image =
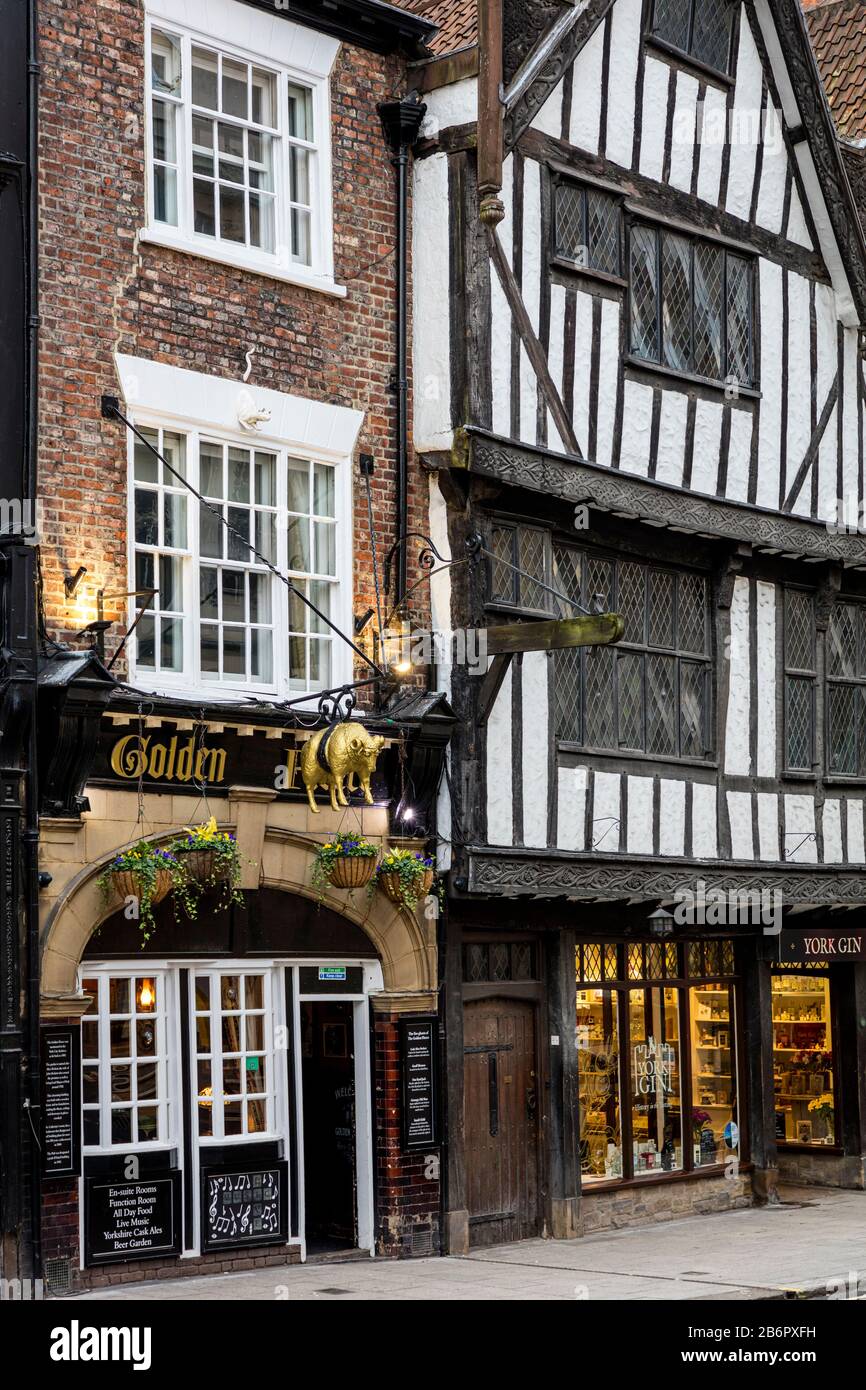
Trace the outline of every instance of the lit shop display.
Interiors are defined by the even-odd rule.
[[[685,943],[661,942],[579,944],[576,951],[577,987],[576,1012],[580,1160],[583,1186],[719,1167],[739,1151],[734,945],[726,940]]]
[[[794,967],[772,976],[772,1011],[774,1088],[777,1142],[781,1144],[833,1146],[837,1142],[836,1119],[836,1099],[830,981],[828,972],[810,969],[797,974]]]

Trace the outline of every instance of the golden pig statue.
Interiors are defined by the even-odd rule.
[[[330,726],[306,742],[301,753],[301,772],[311,810],[318,813],[313,791],[320,785],[330,790],[331,805],[334,810],[348,806],[343,782],[349,777],[349,790],[353,789],[356,775],[368,804],[373,804],[370,779],[385,741],[383,736],[371,736],[360,723],[350,722]]]

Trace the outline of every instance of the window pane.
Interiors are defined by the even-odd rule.
[[[154,206],[154,220],[176,227],[178,221],[177,204],[177,177],[176,170],[165,166],[155,165],[153,172]]]
[[[860,692],[856,686],[829,685],[828,690],[829,716],[830,767],[833,772],[855,775],[858,771],[858,742],[857,711],[860,704]]]
[[[729,64],[730,27],[733,8],[728,0],[695,0],[693,33],[691,51],[695,58],[722,72],[727,72]]]
[[[580,267],[585,267],[588,261],[584,227],[584,189],[570,183],[562,183],[556,189],[556,239],[559,252]]]
[[[722,333],[722,290],[724,255],[720,248],[700,242],[695,248],[694,269],[695,371],[701,375],[716,379],[721,378],[723,370]]]
[[[223,479],[223,451],[219,446],[203,443],[200,447],[200,483],[202,494],[209,498],[220,499],[224,498]]]
[[[628,999],[632,1089],[633,1164],[635,1176],[652,1171],[677,1171],[683,1168],[680,1084],[680,1062],[678,992],[675,988],[630,989]]]
[[[683,51],[688,51],[690,20],[690,0],[655,0],[653,23],[653,32],[659,37]]]
[[[109,989],[109,1009],[111,1014],[126,1014],[130,1012],[130,990],[128,978],[111,978]]]
[[[136,1048],[138,1057],[147,1057],[156,1055],[156,1026],[153,1021],[141,1020],[136,1023]]]
[[[183,612],[182,582],[181,577],[182,573],[180,558],[161,556],[159,564],[160,573],[159,586],[159,607],[162,612]]]
[[[275,199],[271,196],[251,193],[249,197],[250,244],[271,253],[275,250]]]
[[[215,54],[193,46],[192,53],[192,99],[194,104],[215,111],[218,107],[217,76],[217,58]]]
[[[333,576],[336,570],[335,545],[335,528],[331,523],[315,522],[314,526],[315,540],[315,561],[314,568],[317,573]]]
[[[665,364],[678,370],[690,370],[692,366],[691,323],[691,242],[685,238],[665,233],[662,238],[662,327],[663,359]]]
[[[194,232],[204,235],[216,236],[216,224],[214,206],[214,185],[195,178],[194,183]]]
[[[289,118],[288,131],[290,136],[312,142],[314,137],[313,133],[312,92],[308,89],[290,83],[288,90],[288,98]]]
[[[680,751],[682,757],[703,757],[706,751],[705,716],[706,667],[696,664],[681,662],[680,669]]]
[[[175,618],[162,618],[160,624],[161,635],[160,652],[160,663],[163,670],[179,671],[183,670],[183,620]]]
[[[273,678],[273,638],[270,630],[254,629],[251,634],[251,679],[258,683],[266,684],[271,682]]]
[[[251,476],[250,455],[247,450],[230,448],[228,454],[228,500],[235,502],[250,503]]]
[[[287,530],[288,546],[288,566],[291,571],[306,573],[310,572],[309,522],[304,518],[296,518],[289,521]]]
[[[159,465],[155,454],[140,440],[136,438],[134,442],[134,465],[133,469],[135,481],[156,484],[158,480],[158,471]],[[159,435],[157,430],[143,428],[139,431],[154,449],[159,449]]]
[[[200,552],[202,556],[214,558],[222,558],[225,532],[218,515],[210,507],[206,507],[200,504],[199,511],[199,538]]]
[[[649,654],[647,660],[647,752],[659,755],[673,755],[677,754],[676,717],[676,658]]]
[[[246,578],[243,572],[228,570],[222,570],[222,621],[244,622],[246,618]]]
[[[785,598],[785,665],[790,669],[805,671],[815,671],[815,650],[814,607],[811,595],[797,590],[787,590]]]
[[[288,463],[288,486],[287,507],[290,512],[301,513],[307,513],[310,509],[309,478],[309,465],[302,461],[290,459]]]
[[[277,125],[276,114],[276,78],[271,74],[254,68],[252,72],[252,105],[251,118],[255,123],[273,128]]]
[[[772,990],[776,1123],[786,1142],[804,1144],[831,1144],[838,1140],[835,1107],[829,977],[815,973],[798,975],[780,974],[772,976]]]
[[[675,576],[669,572],[651,570],[649,574],[649,645],[670,648],[674,647],[674,600]]]
[[[317,516],[331,518],[335,517],[334,486],[334,468],[325,465],[318,464],[314,466],[314,511]]]
[[[217,677],[219,672],[219,648],[218,627],[208,624],[202,624],[200,631],[200,662],[203,675],[208,679]]]
[[[704,653],[707,647],[706,632],[706,616],[707,610],[706,581],[701,575],[681,574],[678,580],[678,647],[687,652]]]
[[[111,1113],[111,1143],[116,1144],[130,1143],[132,1139],[131,1109],[113,1109]]]
[[[219,571],[213,567],[202,566],[200,572],[200,611],[202,618],[210,618],[215,619],[219,618],[218,604],[219,582]]]
[[[832,676],[855,677],[858,672],[858,609],[850,605],[838,604],[833,608],[828,634],[828,673]]]
[[[249,546],[250,534],[250,512],[244,509],[229,507],[227,519],[229,525],[233,529],[227,533],[228,543],[228,558],[237,561],[248,561],[252,558]]]
[[[181,478],[186,478],[186,436],[177,433],[164,431],[161,451],[164,461],[161,467],[163,476],[162,482],[170,486],[178,486],[178,473]]]
[[[243,192],[220,184],[220,234],[222,238],[242,243],[246,241],[246,230]]]
[[[591,267],[613,275],[620,275],[620,202],[609,195],[593,189],[587,189],[587,238],[589,261]]]
[[[222,631],[223,643],[223,674],[226,679],[242,680],[246,675],[246,651],[245,632],[244,628],[224,627]]]
[[[631,231],[631,347],[633,353],[648,360],[658,361],[658,308],[657,255],[657,235],[651,228],[636,226]]]
[[[617,746],[616,731],[614,725],[613,677],[614,651],[609,647],[589,647],[585,653],[585,740],[587,744],[600,748],[612,748]],[[600,833],[609,827],[597,827],[595,832]]]
[[[791,769],[808,770],[812,767],[813,685],[810,678],[786,677],[786,719],[787,765]]]
[[[576,1037],[577,1047],[579,1120],[579,1146],[582,1183],[595,1181],[623,1176],[617,997],[614,991],[596,989],[578,989]]]
[[[244,134],[243,129],[220,121],[218,128],[218,141],[220,153],[229,157],[231,161],[243,161],[244,155]]]
[[[224,113],[247,120],[249,115],[248,102],[248,70],[246,64],[223,57],[222,64],[222,103],[221,108]]]
[[[644,659],[641,655],[618,652],[617,657],[619,724],[619,742],[621,746],[633,749],[642,749],[644,740],[643,725],[644,714],[643,707],[643,665]]]
[[[250,573],[248,577],[250,600],[250,607],[249,620],[254,623],[271,623],[271,606],[272,580],[268,575]]]
[[[152,104],[153,120],[153,155],[156,160],[173,164],[177,161],[175,134],[175,106],[155,99]]]
[[[136,653],[137,664],[143,667],[151,668],[155,666],[155,620],[150,617],[143,617],[135,629]]]
[[[751,365],[751,318],[750,269],[746,260],[727,254],[727,341],[728,351],[727,372],[742,384],[749,384],[752,378]]]
[[[275,460],[273,456],[258,451],[255,456],[255,503],[261,505],[272,506],[276,503],[275,486]]]
[[[690,990],[692,1080],[692,1105],[691,1118],[694,1168],[703,1167],[724,1162],[738,1148],[734,1032],[734,1018],[731,987],[716,985],[698,985]]]
[[[581,702],[580,698],[581,684],[581,654],[579,649],[573,649],[556,652],[555,687],[557,737],[568,742],[581,742],[580,718]]]
[[[292,236],[291,241],[293,259],[299,263],[307,265],[311,264],[310,233],[310,213],[293,208],[290,217]]]
[[[154,91],[175,96],[180,96],[181,76],[181,53],[179,40],[161,31],[154,30],[152,34],[151,47],[151,84]]]
[[[617,610],[624,620],[625,628],[623,641],[644,644],[646,636],[646,570],[642,565],[623,562],[618,565],[617,576]]]
[[[135,538],[138,543],[156,547],[159,543],[158,526],[158,492],[136,488],[134,501],[135,509]]]
[[[177,549],[185,549],[187,545],[186,516],[187,497],[176,493],[164,494],[164,523],[163,542],[165,546]]]

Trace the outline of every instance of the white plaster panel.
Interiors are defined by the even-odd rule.
[[[824,859],[824,863],[842,863],[844,859],[842,840],[840,804],[839,799],[829,799],[824,802],[822,817]]]
[[[620,459],[620,467],[624,471],[647,476],[649,468],[653,398],[653,388],[645,383],[626,379],[624,388],[623,419]]]
[[[486,758],[487,838],[490,845],[512,845],[514,840],[512,771],[514,754],[512,731],[512,666],[509,667],[487,722]]]
[[[748,490],[754,417],[751,412],[731,406],[729,445],[726,488],[725,495],[730,500],[746,502],[748,497]]]
[[[632,157],[637,69],[642,36],[641,29],[642,0],[615,0],[608,22],[612,24],[608,92],[607,131],[606,154],[609,160],[626,168],[631,168]]]
[[[685,441],[688,407],[688,397],[683,393],[663,390],[662,399],[656,469],[657,481],[681,487],[684,473]]]
[[[596,29],[577,57],[573,66],[573,95],[570,125],[570,143],[591,153],[597,153],[599,146],[602,82],[604,24],[600,24]]]
[[[534,848],[545,848],[548,842],[549,778],[549,746],[548,677],[550,657],[547,652],[528,652],[523,655],[521,670],[522,718],[522,784],[524,845]]]
[[[628,811],[627,846],[629,854],[648,855],[653,854],[653,779],[649,777],[628,776]]]
[[[593,780],[594,793],[593,798],[591,831],[592,843],[590,847],[606,853],[617,853],[619,846],[619,827],[621,812],[621,784],[619,774],[597,772]]]
[[[757,677],[757,776],[771,778],[776,776],[776,614],[777,590],[773,584],[758,580],[756,587]]]
[[[764,123],[763,138],[764,149],[759,194],[756,211],[756,220],[759,225],[777,234],[781,232],[782,227],[788,159],[784,141],[782,123],[773,103],[772,96],[768,96],[768,100]]]
[[[583,767],[562,767],[558,768],[557,847],[564,851],[583,851],[586,846],[585,823],[585,812],[587,788],[587,769]]]
[[[740,29],[736,84],[731,120],[730,137],[730,157],[726,209],[731,214],[742,219],[748,219],[751,203],[758,141],[760,137],[760,119],[763,76],[761,63],[748,22],[741,22]]]
[[[680,70],[676,75],[676,91],[672,137],[670,177],[670,185],[685,192],[690,192],[693,166],[695,157],[698,84],[696,78]]]
[[[752,821],[752,799],[750,793],[728,791],[726,795],[731,838],[731,856],[733,860],[749,861],[754,859],[754,847]]]
[[[720,402],[698,399],[696,407],[694,445],[691,481],[691,488],[696,491],[715,495],[718,481],[723,407]]]
[[[718,859],[717,811],[717,792],[715,784],[694,782],[692,794],[692,850],[695,859]]]
[[[660,809],[659,814],[660,828],[660,851],[661,855],[678,856],[684,855],[685,825],[685,781],[661,778],[660,783]]]
[[[761,389],[758,472],[756,498],[758,505],[775,510],[779,508],[779,473],[780,463],[782,368],[782,267],[762,258],[759,262],[760,300],[761,368]]]
[[[864,864],[864,816],[862,800],[851,798],[847,800],[846,810],[847,814],[847,853],[848,863]]]
[[[671,67],[647,54],[644,63],[644,76],[639,168],[641,174],[661,183],[663,170],[668,92],[671,75]]]
[[[750,720],[749,616],[750,606],[749,580],[739,576],[735,581],[731,609],[729,693],[726,720],[725,745],[725,769],[728,775],[748,775],[751,771],[749,730]]]
[[[708,85],[701,111],[701,122],[697,195],[700,199],[715,206],[719,203],[719,198],[726,128],[726,97],[724,91]]]
[[[785,796],[785,842],[783,848],[786,863],[817,863],[817,849],[815,833],[815,803],[813,795],[789,794]]]
[[[778,862],[780,858],[779,839],[779,816],[778,795],[770,793],[758,793],[757,800],[759,844],[759,859],[764,862]]]

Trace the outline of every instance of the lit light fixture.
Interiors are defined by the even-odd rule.
[[[139,981],[136,996],[137,1009],[141,1011],[149,1011],[154,1007],[155,1001],[155,989],[153,981],[147,977]]]
[[[380,664],[394,676],[400,678],[410,675],[414,669],[411,654],[412,633],[409,621],[399,620],[386,629],[381,638]]]
[[[67,599],[73,599],[83,578],[87,573],[87,569],[83,566],[79,566],[74,575],[64,575],[64,588]]]

